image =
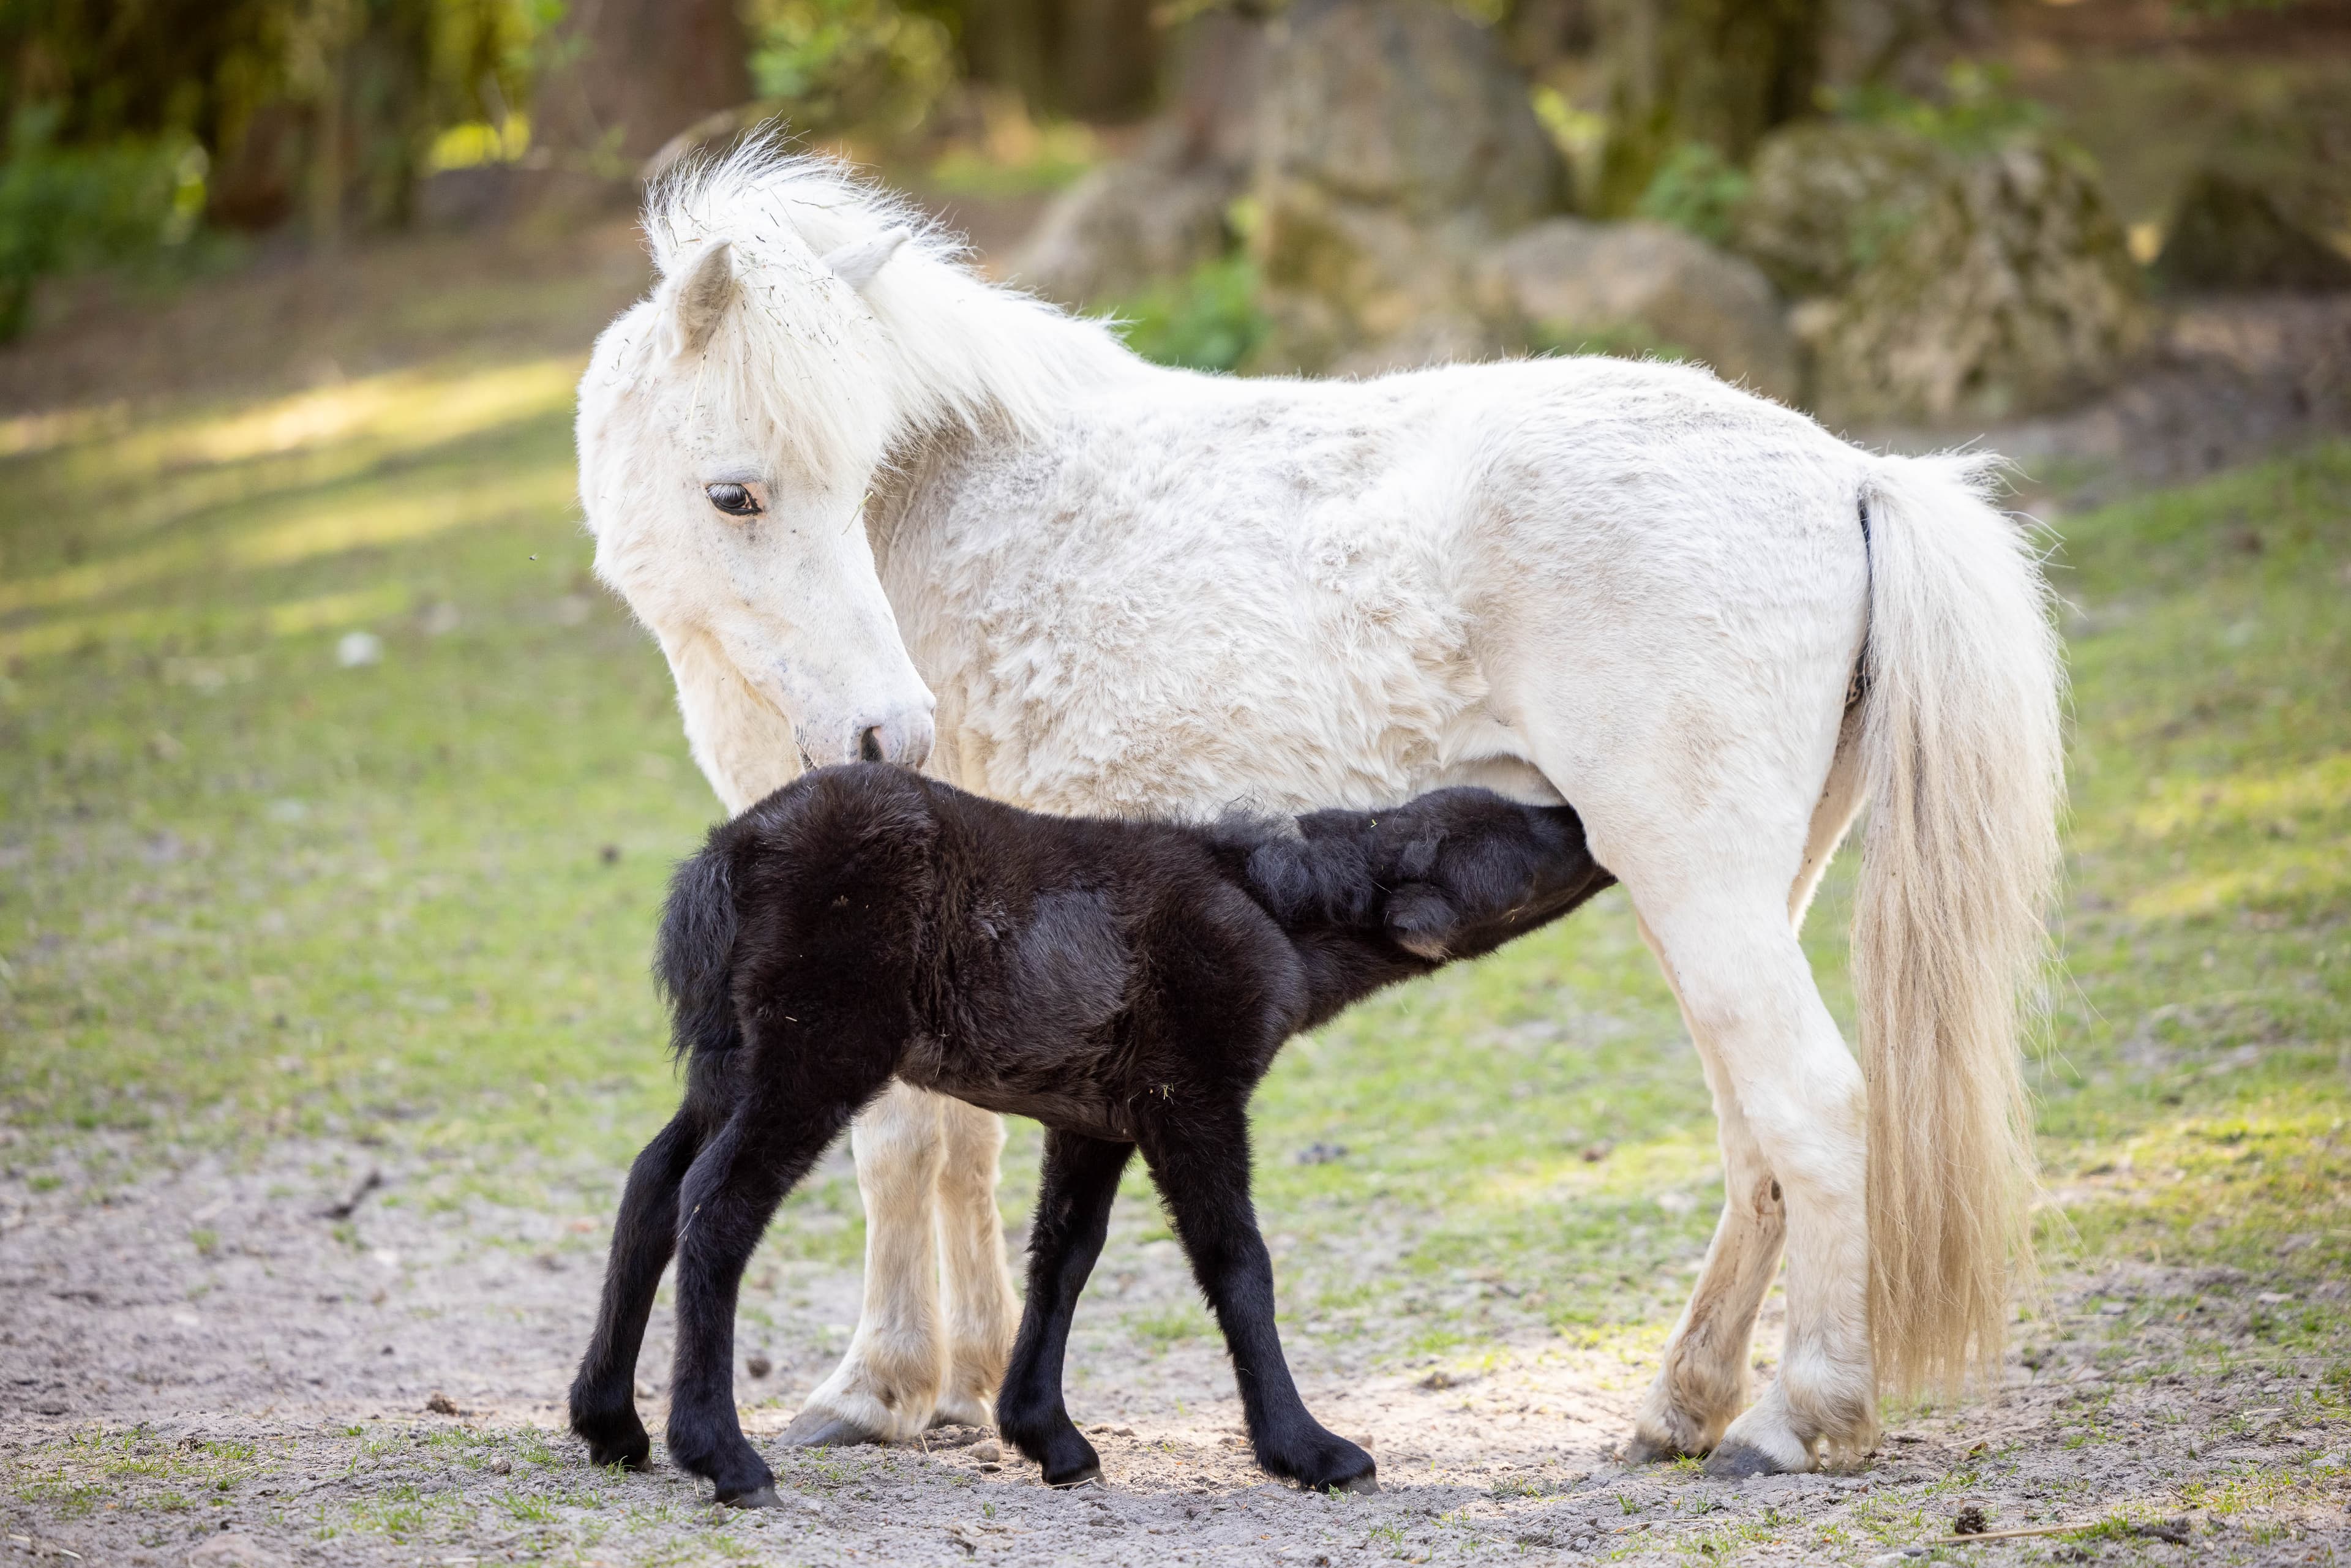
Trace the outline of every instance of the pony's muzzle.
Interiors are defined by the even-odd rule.
[[[927,707],[904,709],[885,717],[861,719],[854,727],[851,754],[861,761],[885,762],[910,768],[918,768],[925,761],[933,747],[935,733],[933,716]]]

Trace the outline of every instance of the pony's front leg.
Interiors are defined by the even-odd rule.
[[[948,1366],[946,1384],[937,1403],[933,1424],[985,1425],[989,1421],[1021,1309],[1008,1272],[1002,1219],[997,1205],[998,1160],[1005,1135],[1001,1117],[955,1100],[940,1101],[945,1153],[939,1176],[939,1237],[946,1306]]]
[[[822,1446],[911,1440],[928,1427],[943,1385],[946,1359],[940,1327],[937,1209],[939,1176],[945,1155],[942,1097],[894,1082],[855,1119],[851,1140],[867,1224],[863,1295],[860,1319],[844,1359],[810,1396],[781,1437],[788,1446]]]

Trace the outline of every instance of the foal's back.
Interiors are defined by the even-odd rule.
[[[1133,1138],[1132,1102],[1146,1084],[1166,1094],[1197,1080],[1253,1082],[1304,1012],[1303,968],[1288,936],[1221,862],[1211,833],[1171,823],[1039,816],[885,765],[852,764],[809,773],[715,833],[711,849],[726,867],[738,928],[730,995],[749,1038],[825,1020],[811,1041],[887,1055],[899,1078],[979,1105],[1110,1138]]]

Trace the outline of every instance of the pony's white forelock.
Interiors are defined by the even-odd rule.
[[[731,246],[737,297],[692,367],[698,403],[765,420],[810,480],[827,487],[862,487],[877,465],[904,444],[944,425],[1030,434],[1045,429],[1075,392],[1144,370],[1106,327],[977,276],[964,244],[906,200],[867,183],[834,158],[789,152],[777,136],[763,133],[723,155],[684,165],[657,183],[648,196],[643,225],[664,286],[655,298],[670,308],[668,295],[716,243]],[[902,227],[911,235],[861,290],[838,277],[821,258]]]

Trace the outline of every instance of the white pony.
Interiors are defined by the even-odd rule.
[[[1171,815],[1384,804],[1458,782],[1577,808],[1596,857],[1623,881],[1698,1049],[1718,1115],[1728,1197],[1698,1283],[1636,1419],[1632,1452],[1708,1455],[1715,1474],[1798,1470],[1871,1445],[1879,1391],[1951,1386],[2000,1353],[2032,1172],[2017,1055],[2020,997],[2039,959],[2061,789],[2059,664],[2030,543],[1980,497],[1980,462],[1873,456],[1697,369],[1592,357],[1450,368],[1353,382],[1223,379],[1149,366],[1102,328],[977,278],[915,214],[833,164],[755,146],[656,192],[646,218],[663,281],[600,338],[579,399],[581,493],[601,571],[654,633],[672,666],[694,756],[731,812],[817,764],[884,757],[1033,810]],[[793,1442],[907,1438],[936,1421],[985,1422],[1016,1315],[994,1195],[1001,1128],[993,1116],[898,1086],[859,1120],[852,1142],[870,1227],[864,1309],[848,1355],[792,1424]],[[1823,1006],[1795,931],[1824,864],[1861,806],[1870,807],[1853,938],[1862,1066]],[[1750,1334],[1784,1249],[1789,1312],[1780,1376],[1749,1406]]]

